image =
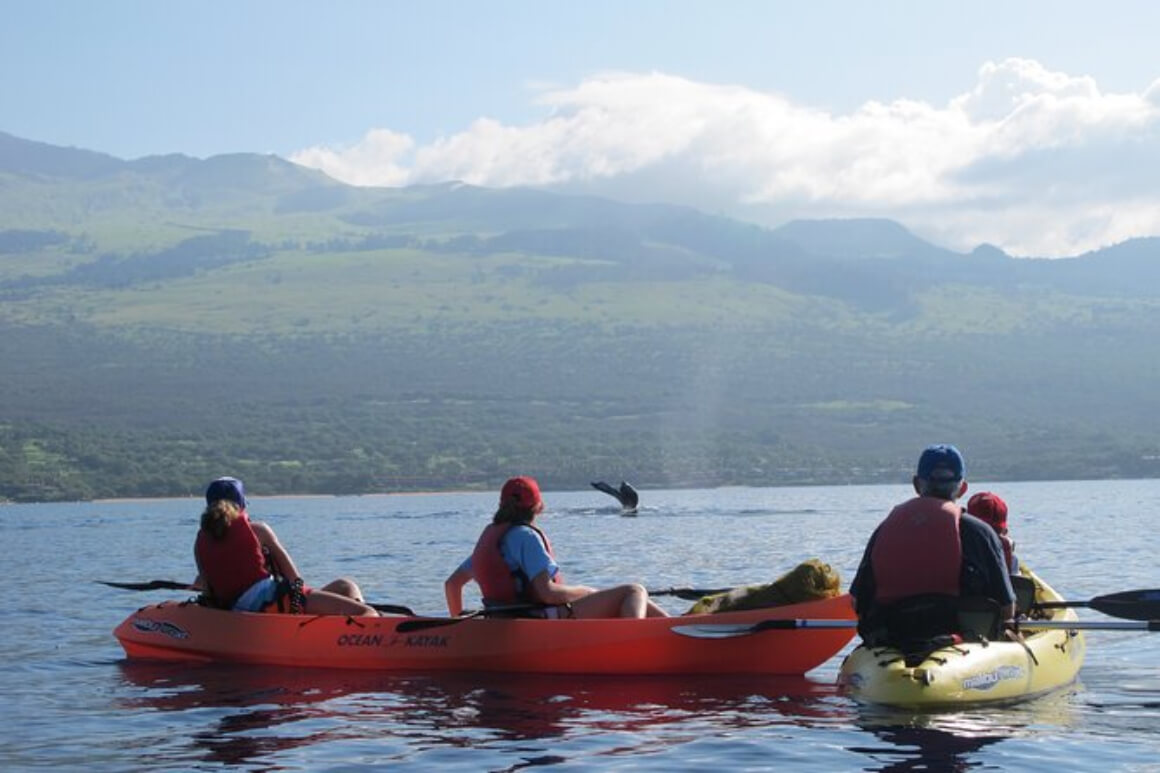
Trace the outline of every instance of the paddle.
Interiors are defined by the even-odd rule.
[[[700,589],[692,588],[671,588],[652,590],[647,591],[650,596],[674,596],[686,600],[698,600],[705,596],[729,592],[735,588]]]
[[[496,614],[527,611],[541,609],[548,605],[534,603],[522,603],[509,605],[486,607],[469,614],[453,618],[436,618],[402,622],[396,628],[397,633],[405,633],[450,625],[468,619]],[[687,600],[698,600],[705,596],[728,592],[734,588],[701,589],[695,588],[671,588],[646,591],[651,596],[673,596]]]
[[[433,618],[403,621],[396,626],[396,633],[407,633],[452,625],[468,620],[492,615],[543,609],[547,605],[536,603],[518,603],[520,604],[501,605],[486,607],[467,614],[456,617],[444,618]]]
[[[1110,616],[1131,620],[1149,620],[1160,619],[1160,589],[1149,589],[1127,591],[1095,597],[1086,601],[1066,601],[1034,603],[1033,608],[1046,609],[1074,607],[1086,607]]]
[[[752,635],[769,630],[793,630],[810,628],[829,629],[851,629],[857,626],[857,620],[793,619],[770,619],[751,624],[700,624],[675,626],[670,629],[673,633],[694,638],[717,639]],[[1132,621],[1042,621],[1028,620],[1017,623],[1020,629],[1042,630],[1047,629],[1074,630],[1136,630],[1153,632],[1160,631],[1160,620]]]
[[[164,590],[180,590],[197,591],[198,589],[187,583],[165,580],[151,580],[153,581],[132,583],[124,582],[96,581],[102,584],[116,588],[137,591]],[[686,600],[698,600],[705,596],[728,592],[733,588],[702,589],[694,588],[679,588],[672,587],[649,591],[650,596],[672,596]],[[414,613],[405,607],[369,604],[379,611],[413,615]],[[537,605],[523,605],[519,610],[534,609]],[[1160,617],[1160,604],[1158,604],[1158,612],[1156,617]]]
[[[497,614],[528,611],[542,609],[547,605],[536,603],[521,603],[509,605],[487,607],[468,614],[453,618],[435,618],[402,622],[395,628],[398,633],[414,632],[454,624],[465,620]],[[669,587],[669,588],[647,591],[650,596],[673,596],[687,600],[698,600],[704,596],[727,592],[733,588],[706,589]]]
[[[674,626],[670,629],[673,633],[694,638],[728,638],[751,635],[770,630],[792,630],[812,628],[819,629],[848,629],[857,627],[857,620],[833,619],[770,619],[751,624],[695,624]]]
[[[179,590],[199,592],[201,589],[187,583],[165,580],[154,580],[146,582],[132,583],[105,581],[95,581],[110,587],[135,591],[166,590]],[[416,614],[408,606],[363,602],[377,611],[392,614],[413,616]]]
[[[196,591],[201,590],[187,583],[182,583],[174,581],[162,580],[154,580],[147,582],[133,583],[129,583],[105,581],[96,581],[96,582],[115,588],[138,591],[158,590],[159,589]]]
[[[1071,608],[1076,607],[1089,608],[1110,616],[1130,620],[1149,620],[1160,619],[1160,589],[1142,589],[1126,591],[1094,597],[1089,600],[1045,602],[1033,604],[1032,608],[1041,609]],[[734,588],[701,589],[689,588],[669,588],[647,591],[652,596],[673,596],[688,600],[697,600],[704,596],[728,592]]]

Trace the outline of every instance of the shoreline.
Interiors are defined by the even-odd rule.
[[[355,497],[359,498],[425,496],[435,495],[452,496],[498,492],[499,486],[463,489],[327,494],[247,494],[247,499],[262,500],[281,499],[296,500]],[[638,491],[659,491],[753,489],[773,488],[778,489],[826,488],[835,486],[848,487],[907,486],[906,482],[891,481],[887,482],[861,482],[823,485],[815,483],[754,485],[740,484],[707,486],[703,485],[678,486],[666,485],[657,487],[637,486]],[[53,500],[19,501],[0,498],[0,507],[19,505],[83,504],[185,501],[201,500],[201,495],[190,494],[186,496],[148,497],[114,497],[85,500]],[[993,487],[1011,483],[1028,483],[1059,484],[1089,482],[1122,482],[1160,480],[1160,477],[1098,478],[1013,480],[1005,479],[985,479],[971,482],[972,487]],[[588,492],[585,488],[548,489],[543,490],[550,492]]]

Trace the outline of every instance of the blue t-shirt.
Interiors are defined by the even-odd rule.
[[[505,562],[513,572],[519,571],[531,581],[542,572],[547,571],[549,578],[555,578],[559,570],[558,566],[549,554],[541,537],[534,529],[523,525],[517,525],[508,530],[501,542],[500,549]],[[460,564],[460,570],[471,571],[470,556]],[[521,586],[517,590],[521,592],[525,589]],[[517,585],[520,584],[517,574]]]

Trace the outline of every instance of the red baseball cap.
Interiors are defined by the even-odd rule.
[[[985,521],[997,530],[1005,530],[1007,526],[1008,507],[1004,501],[996,494],[989,492],[981,492],[974,495],[968,500],[967,512]]]
[[[513,504],[531,511],[537,511],[542,508],[543,504],[539,487],[535,479],[528,476],[520,476],[509,479],[503,486],[500,496],[500,506],[507,504]]]

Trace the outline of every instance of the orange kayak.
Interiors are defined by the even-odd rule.
[[[854,628],[814,628],[795,630],[768,630],[726,638],[703,638],[684,636],[670,629],[691,624],[747,624],[776,619],[855,619],[848,594],[829,599],[758,610],[666,618],[577,620],[489,618],[456,619],[415,617],[362,618],[248,613],[216,610],[187,602],[167,602],[142,608],[132,614],[113,631],[129,658],[396,671],[471,671],[594,674],[750,674],[801,675],[836,655],[853,637]]]

